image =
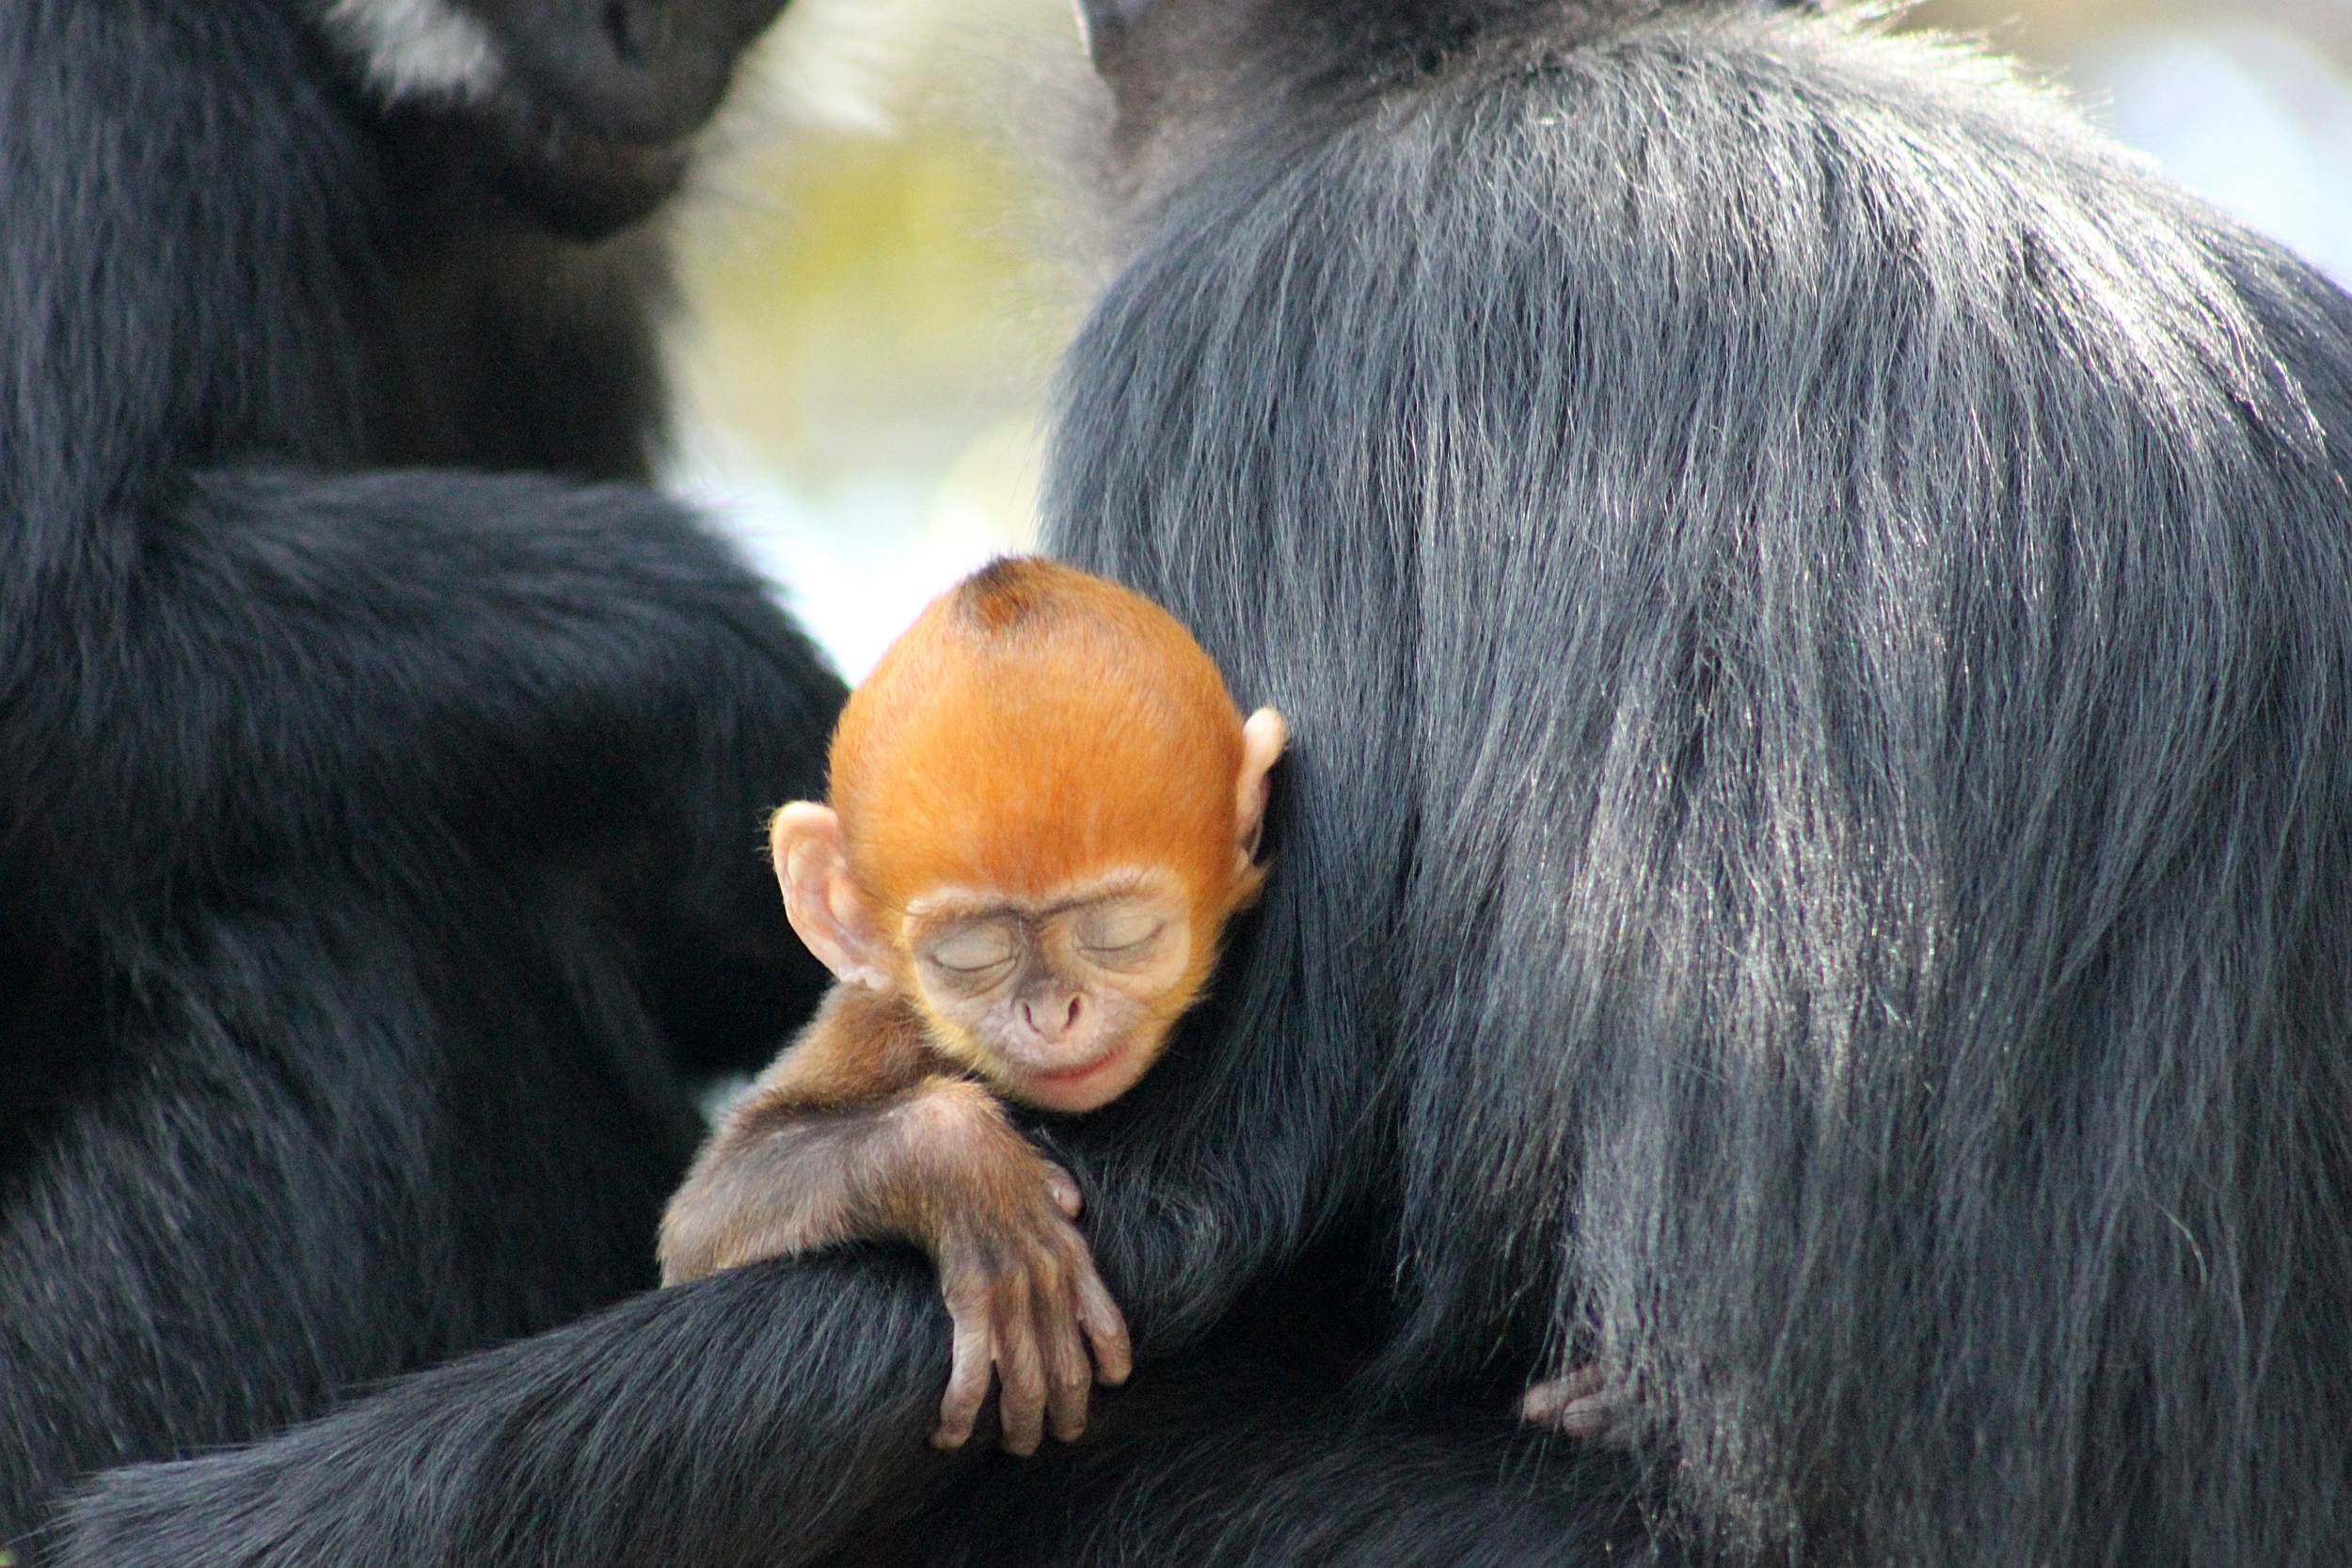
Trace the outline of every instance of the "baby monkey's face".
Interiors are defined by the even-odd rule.
[[[1191,1000],[1216,933],[1195,933],[1193,909],[1177,879],[1164,871],[1116,872],[1028,902],[993,891],[937,890],[909,909],[905,935],[918,1001],[941,1045],[1011,1099],[1044,1110],[1073,1113],[1098,1109],[1134,1086],[1160,1054],[1174,1020]]]

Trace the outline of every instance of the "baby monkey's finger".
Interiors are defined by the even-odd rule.
[[[993,1311],[999,1387],[999,1411],[1006,1450],[1024,1458],[1035,1452],[1043,1435],[1046,1387],[1045,1372],[1034,1328],[1030,1292],[1025,1276],[1013,1275],[993,1293]]]
[[[941,1403],[939,1424],[930,1441],[942,1450],[956,1450],[970,1437],[988,1392],[994,1359],[988,1318],[983,1311],[950,1305],[953,1324],[950,1377]]]
[[[1595,1361],[1527,1389],[1520,1402],[1520,1419],[1549,1428],[1571,1438],[1628,1448],[1638,1445],[1647,1416],[1640,1379],[1620,1379],[1602,1364]]]
[[[1068,1292],[1057,1291],[1049,1296],[1041,1292],[1038,1301],[1038,1336],[1043,1350],[1050,1429],[1059,1441],[1073,1442],[1085,1432],[1093,1369]]]
[[[1130,1336],[1121,1312],[1094,1268],[1089,1255],[1077,1260],[1073,1269],[1072,1293],[1076,1316],[1091,1350],[1096,1378],[1106,1386],[1119,1386],[1128,1379],[1132,1366]]]
[[[1066,1217],[1074,1220],[1081,1212],[1082,1196],[1075,1180],[1065,1168],[1052,1162],[1043,1162],[1044,1181],[1050,1196]]]

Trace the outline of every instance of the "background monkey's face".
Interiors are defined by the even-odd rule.
[[[696,135],[715,114],[732,81],[739,56],[783,9],[784,0],[310,0],[326,32],[392,114],[473,168],[478,178],[547,228],[578,240],[602,237],[648,216],[682,182]]]

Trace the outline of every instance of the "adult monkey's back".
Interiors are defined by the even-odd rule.
[[[1247,704],[1276,703],[1299,727],[1272,830],[1277,870],[1205,1012],[1133,1097],[1061,1133],[1099,1259],[1146,1355],[1072,1462],[980,1470],[917,1544],[1025,1560],[1396,1560],[1409,1544],[1438,1557],[1564,1560],[1577,1494],[1497,1465],[1489,1436],[1434,1418],[1597,1355],[1644,1389],[1677,1518],[1724,1546],[1811,1563],[2324,1564],[2348,1558],[2344,1215],[2347,828],[2352,305],[2302,266],[2167,189],[1988,64],[1769,7],[1154,1],[1094,8],[1094,51],[1120,103],[1112,177],[1131,194],[1133,254],[1068,361],[1049,498],[1058,547],[1150,590],[1196,627]],[[853,1257],[720,1278],[428,1377],[263,1449],[109,1481],[84,1516],[91,1560],[365,1561],[618,1561],[670,1536],[728,1547],[675,1560],[812,1560],[842,1527],[975,1469],[919,1454],[946,1336],[916,1272]],[[1315,1242],[1395,1287],[1369,1396],[1406,1398],[1368,1428],[1234,1414],[1223,1331],[1328,1300],[1252,1294]],[[425,1507],[368,1470],[433,1481]]]
[[[1406,1392],[1436,1392],[1500,1344],[1548,1368],[1593,1355],[1646,1390],[1688,1517],[1733,1547],[1794,1543],[1806,1562],[2324,1564],[2352,1555],[2347,1160],[2352,1160],[2352,302],[2299,262],[2164,185],[1991,65],[1924,43],[1752,7],[1547,4],[1248,6],[1162,0],[1099,10],[1095,32],[1143,236],[1064,372],[1049,539],[1075,561],[1152,592],[1191,623],[1248,700],[1299,716],[1274,918],[1321,942],[1336,972],[1274,1005],[1257,1037],[1321,1039],[1345,1020],[1365,1070],[1396,1074],[1404,1325],[1382,1364]]]

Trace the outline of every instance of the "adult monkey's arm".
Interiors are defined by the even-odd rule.
[[[560,1563],[575,1568],[659,1563],[791,1565],[820,1560],[850,1532],[886,1524],[879,1510],[914,1509],[970,1460],[940,1454],[926,1442],[947,1368],[947,1323],[928,1269],[911,1253],[859,1252],[746,1267],[634,1300],[576,1324],[441,1367],[264,1444],[205,1459],[118,1471],[101,1478],[70,1514],[63,1563],[226,1568]]]

